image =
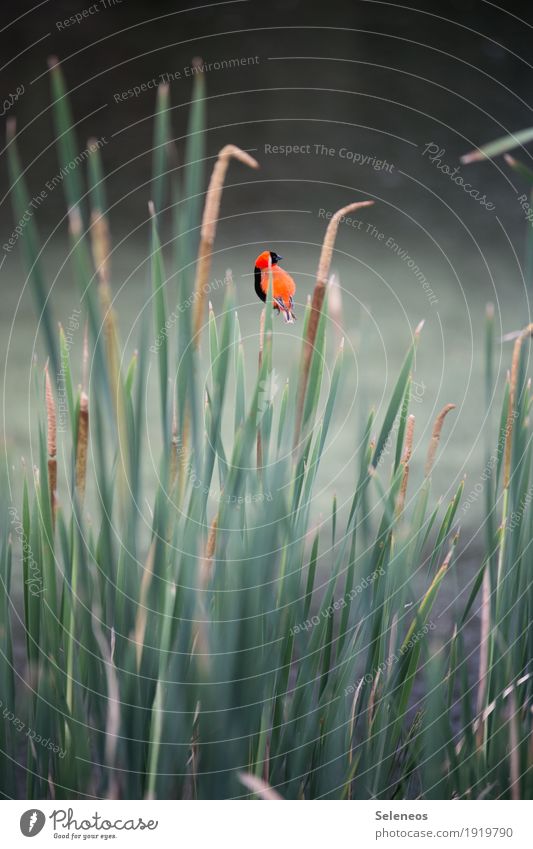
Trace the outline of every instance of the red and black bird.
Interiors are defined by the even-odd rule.
[[[260,300],[266,301],[269,283],[269,263],[271,268],[273,292],[273,308],[282,313],[287,323],[293,323],[296,317],[293,311],[293,300],[296,289],[295,283],[292,277],[278,265],[278,261],[283,258],[273,251],[264,251],[256,258],[254,270],[254,279],[255,291]]]

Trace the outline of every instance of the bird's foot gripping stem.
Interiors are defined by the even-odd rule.
[[[275,298],[273,307],[278,313],[282,312],[285,322],[291,324],[296,321],[296,317],[291,307],[287,307],[284,302],[282,298]]]

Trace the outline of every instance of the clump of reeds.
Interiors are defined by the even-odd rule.
[[[39,466],[48,470],[49,491],[25,486],[21,515],[27,663],[33,698],[15,680],[12,665],[11,539],[0,547],[0,676],[3,700],[44,737],[64,746],[67,756],[28,744],[22,761],[19,741],[0,727],[0,790],[9,797],[17,793],[12,764],[25,762],[28,798],[58,797],[63,794],[117,798],[222,798],[246,796],[273,799],[530,798],[532,776],[521,767],[529,759],[531,673],[525,668],[532,618],[528,568],[533,513],[529,494],[533,479],[525,334],[517,344],[500,420],[503,433],[511,411],[505,476],[502,458],[487,486],[487,551],[465,604],[457,600],[452,633],[446,634],[434,610],[439,590],[455,567],[462,482],[448,504],[433,503],[431,475],[449,403],[437,417],[430,440],[422,485],[407,498],[411,467],[418,462],[409,394],[421,325],[415,331],[382,418],[371,412],[357,441],[357,463],[348,510],[333,499],[331,525],[316,524],[312,509],[342,386],[346,353],[339,343],[326,390],[322,383],[327,331],[326,291],[337,226],[342,215],[365,204],[353,204],[338,212],[328,227],[312,299],[302,326],[302,358],[295,378],[258,413],[260,394],[271,373],[276,355],[270,290],[261,320],[258,367],[248,396],[233,286],[227,285],[222,317],[209,313],[210,382],[205,382],[196,357],[196,325],[188,316],[161,342],[150,372],[149,326],[141,328],[137,352],[123,375],[121,343],[111,319],[112,285],[99,153],[92,150],[89,171],[92,216],[89,237],[79,183],[67,172],[65,190],[76,275],[88,324],[80,387],[76,395],[67,358],[65,364],[70,430],[63,436],[78,499],[55,499],[57,438],[52,384],[56,338],[44,337],[50,352],[50,375],[47,368]],[[152,189],[151,256],[154,332],[166,327],[168,289],[158,231],[168,189],[170,134],[168,87],[158,93]],[[196,252],[192,236],[203,221],[196,200],[203,191],[204,81],[196,78],[185,160],[184,213],[172,217],[173,239],[188,268]],[[196,280],[180,275],[180,296],[193,299],[207,281],[224,172],[234,148],[215,165],[217,176],[206,206]],[[54,62],[51,75],[61,160],[77,147],[61,70]],[[478,676],[471,676],[464,637],[484,585],[491,589],[482,598],[485,651]],[[158,465],[153,434],[145,434],[147,382],[154,370],[159,379],[161,447]],[[54,327],[38,259],[38,241],[23,234],[36,301]],[[10,153],[16,215],[23,211],[25,185],[13,135]],[[44,575],[44,594],[27,591],[36,552]],[[184,357],[170,398],[167,378],[174,349]],[[87,464],[89,395],[91,399],[91,471]],[[224,413],[235,423],[229,437],[223,426]],[[100,348],[101,325],[107,328],[107,348]],[[301,451],[293,452],[295,432],[301,439]],[[210,489],[222,493],[213,506]],[[119,401],[109,409],[109,392]],[[320,393],[327,395],[319,416]]]

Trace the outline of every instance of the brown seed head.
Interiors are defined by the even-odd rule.
[[[444,421],[448,413],[455,408],[456,404],[449,404],[445,405],[437,417],[434,425],[426,462],[425,471],[425,476],[428,477],[432,470],[437,450]]]
[[[196,345],[199,346],[199,332],[201,328],[204,310],[205,296],[204,288],[208,282],[210,272],[212,253],[220,210],[221,201],[225,178],[231,159],[235,159],[256,170],[259,166],[256,160],[247,153],[234,145],[230,144],[220,150],[218,157],[213,169],[207,192],[202,221],[200,243],[195,284],[196,301],[194,326],[196,333]]]
[[[49,372],[48,363],[45,368],[45,395],[47,414],[47,436],[48,454],[49,458],[55,458],[56,454],[56,410]]]
[[[530,324],[522,330],[515,342],[513,353],[510,377],[509,406],[506,427],[505,455],[504,466],[504,489],[508,488],[510,480],[511,456],[513,425],[515,417],[516,392],[520,359],[521,349],[524,340],[533,334],[533,324]]]
[[[80,500],[83,501],[85,492],[88,444],[89,414],[88,407],[90,402],[87,395],[83,389],[81,393],[78,420],[76,455],[76,486]]]
[[[406,435],[404,451],[402,457],[403,473],[398,501],[398,514],[402,512],[404,508],[409,474],[409,465],[412,454],[412,449],[414,432],[415,418],[412,414],[408,416],[406,428]]]

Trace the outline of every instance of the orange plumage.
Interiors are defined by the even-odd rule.
[[[293,300],[296,290],[296,286],[292,277],[277,264],[281,257],[272,251],[264,251],[256,258],[254,269],[254,282],[256,294],[265,303],[269,284],[269,263],[271,268],[273,292],[273,308],[282,313],[287,323],[293,323],[296,317],[293,311]]]

